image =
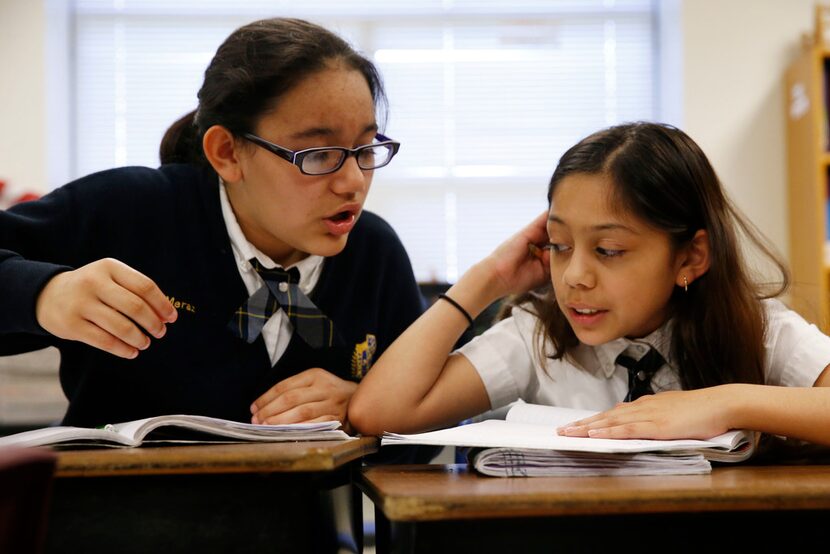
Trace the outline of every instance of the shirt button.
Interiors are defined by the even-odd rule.
[[[289,287],[287,282],[280,282],[278,287],[280,291],[284,293],[287,292]]]

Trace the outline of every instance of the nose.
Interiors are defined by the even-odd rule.
[[[575,249],[568,260],[562,275],[562,279],[567,286],[574,288],[593,288],[596,284],[596,275],[592,266],[592,259],[589,253]]]
[[[373,172],[371,171],[362,170],[358,165],[357,160],[354,156],[350,156],[345,161],[343,165],[339,170],[332,174],[331,188],[336,194],[352,196],[360,192],[365,192],[371,180]]]

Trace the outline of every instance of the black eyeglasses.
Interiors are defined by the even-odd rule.
[[[297,166],[302,173],[308,175],[323,175],[339,171],[349,156],[354,156],[360,168],[364,170],[373,170],[387,165],[399,150],[400,143],[378,133],[374,143],[357,147],[352,149],[343,147],[317,147],[294,151],[282,147],[250,133],[243,133],[244,138],[289,162]]]

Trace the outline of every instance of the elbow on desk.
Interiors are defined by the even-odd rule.
[[[364,435],[380,435],[384,432],[383,425],[383,418],[379,416],[380,410],[376,403],[372,402],[363,395],[358,390],[350,401],[348,411],[348,421],[354,430]]]

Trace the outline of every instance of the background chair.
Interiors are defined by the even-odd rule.
[[[55,454],[47,450],[24,448],[1,448],[0,453],[0,552],[24,554],[42,552],[45,538],[48,512],[56,460]]]

